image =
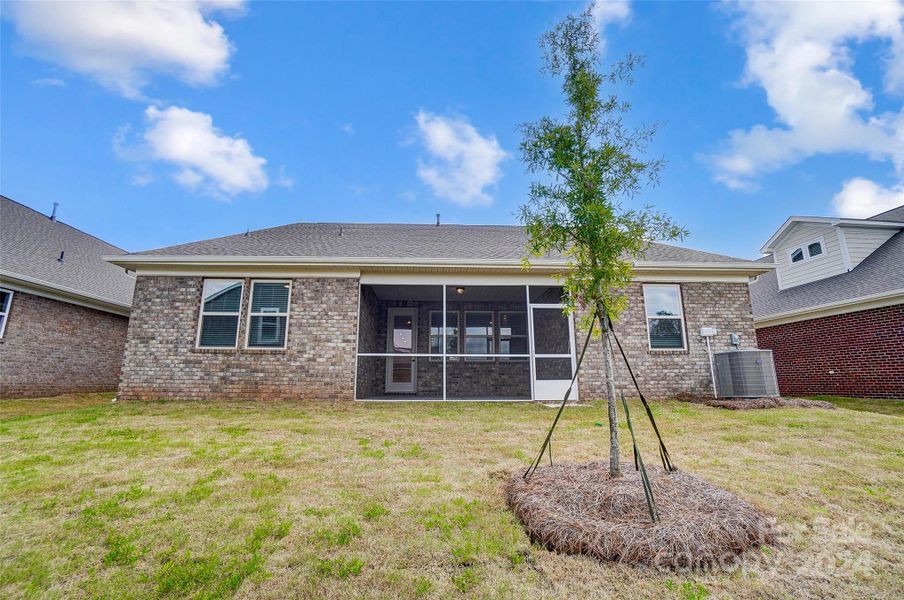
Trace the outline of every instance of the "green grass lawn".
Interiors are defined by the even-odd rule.
[[[904,416],[904,400],[872,399],[855,398],[819,395],[811,397],[812,399],[829,401],[839,407],[852,410],[872,412],[900,416]]]
[[[99,598],[191,597],[286,598],[554,598],[849,597],[904,598],[904,447],[904,419],[870,412],[803,409],[730,411],[677,402],[656,403],[653,407],[677,465],[730,490],[776,516],[787,537],[784,546],[751,552],[739,569],[705,573],[668,573],[557,555],[532,545],[505,506],[500,488],[508,472],[523,468],[538,446],[555,412],[537,405],[485,404],[236,403],[110,403],[110,394],[40,400],[0,401],[0,597]],[[554,442],[557,459],[581,461],[608,455],[603,406],[567,409]],[[654,439],[638,405],[633,411],[649,463],[655,460]]]

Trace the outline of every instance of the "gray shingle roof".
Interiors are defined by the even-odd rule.
[[[131,256],[224,256],[412,259],[493,260],[519,260],[525,255],[526,237],[524,228],[519,226],[487,225],[350,224],[334,223],[298,223],[136,253]],[[646,257],[647,261],[711,263],[747,262],[742,259],[675,246],[657,243],[650,248]]]
[[[868,220],[892,221],[897,222],[904,222],[904,205],[902,205],[897,207],[870,217]]]
[[[776,272],[769,272],[759,276],[758,280],[750,285],[751,300],[754,318],[758,319],[804,309],[851,300],[904,288],[904,231],[900,231],[849,272],[782,290],[778,289]],[[884,213],[881,220],[892,220]]]
[[[12,277],[18,275],[93,298],[127,306],[131,304],[135,280],[121,268],[106,262],[101,258],[106,255],[123,255],[125,251],[57,220],[52,220],[47,216],[5,197],[0,195],[0,269]],[[62,261],[58,261],[61,251],[65,253]]]

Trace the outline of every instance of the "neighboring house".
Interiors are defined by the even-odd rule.
[[[777,270],[759,276],[750,286],[759,347],[773,350],[780,390],[784,394],[826,394],[887,398],[904,398],[904,206],[864,219],[852,219],[817,217],[790,217],[761,249],[767,255],[761,261],[777,264]]]
[[[115,390],[119,380],[135,278],[101,258],[108,255],[125,254],[123,250],[72,227],[0,195],[0,398],[47,396],[65,393]]]
[[[138,273],[119,395],[123,399],[248,399],[305,398],[325,400],[380,399],[559,400],[569,388],[581,335],[561,312],[562,291],[554,277],[566,266],[562,256],[536,260],[528,273],[521,268],[526,242],[523,227],[501,226],[301,223],[109,258],[112,263]],[[656,243],[636,266],[636,282],[629,288],[630,305],[616,326],[645,392],[656,398],[680,393],[713,393],[706,346],[698,331],[703,325],[719,328],[714,350],[729,349],[729,333],[739,334],[742,347],[756,346],[747,281],[774,268],[770,265]],[[597,340],[590,348],[573,397],[592,399],[606,395],[601,345]],[[622,366],[617,384],[629,394],[634,394]]]

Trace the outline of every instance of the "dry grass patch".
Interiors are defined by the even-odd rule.
[[[585,598],[690,597],[706,593],[716,597],[904,597],[904,534],[899,523],[904,507],[904,419],[850,410],[818,411],[789,408],[736,412],[677,402],[654,403],[654,411],[678,466],[730,491],[778,519],[789,541],[783,549],[764,548],[733,570],[677,574],[599,562],[588,557],[558,555],[532,543],[504,502],[502,474],[527,466],[554,414],[544,407],[516,404],[191,403],[109,403],[110,394],[73,399],[0,402],[0,597],[77,598],[233,597],[242,598]],[[606,432],[603,406],[566,410],[554,442],[556,458],[577,462],[605,458]],[[649,456],[655,456],[655,437],[642,427],[639,442]]]

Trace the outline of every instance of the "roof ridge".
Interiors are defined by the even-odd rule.
[[[34,208],[11,198],[3,194],[0,194],[0,198],[22,207],[40,216],[49,221],[63,225],[81,234],[92,238],[120,251],[126,255],[130,252],[97,236],[87,232],[79,228],[55,218],[51,219],[50,217]]]

